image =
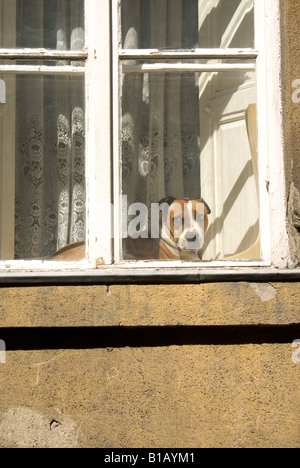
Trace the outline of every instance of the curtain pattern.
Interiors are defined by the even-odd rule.
[[[85,129],[84,106],[84,85],[82,77],[28,75],[17,76],[16,93],[16,146],[15,257],[20,259],[51,258],[55,251],[69,243],[85,240]],[[47,0],[43,1],[25,0],[17,0],[17,47],[41,47],[66,50],[81,50],[84,44],[83,13],[83,0]],[[65,65],[64,61],[55,65]]]
[[[199,161],[200,139],[199,130],[198,85],[194,74],[173,74],[124,74],[122,85],[122,175],[123,194],[127,195],[128,203],[141,202],[148,206],[166,196],[170,195],[178,197],[200,197],[200,166]],[[185,0],[154,0],[150,2],[143,0],[125,0],[123,4],[122,17],[122,26],[123,48],[131,49],[144,48],[185,48],[185,43],[197,45],[198,31],[197,16],[198,0],[188,0],[189,9]],[[169,19],[176,18],[173,22]]]

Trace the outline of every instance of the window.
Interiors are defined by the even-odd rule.
[[[58,249],[69,243],[84,241],[86,232],[85,155],[85,72],[84,4],[83,0],[49,1],[17,0],[13,1],[1,1],[2,26],[0,38],[1,47],[8,60],[2,60],[0,70],[4,93],[0,109],[1,141],[1,260],[21,259],[26,260],[51,258]]]
[[[0,171],[0,261],[5,268],[88,268],[114,264],[129,268],[142,266],[261,265],[275,263],[272,254],[279,240],[285,239],[284,215],[277,221],[272,214],[272,203],[284,203],[282,191],[283,181],[280,149],[276,148],[271,169],[269,162],[271,145],[280,147],[280,121],[268,107],[277,83],[275,77],[267,84],[266,71],[272,69],[278,77],[278,64],[272,55],[267,59],[266,47],[274,33],[278,33],[278,4],[269,0],[75,0],[1,0],[0,65],[0,130],[1,134]],[[270,17],[277,19],[275,26],[265,23],[265,9],[270,9]],[[273,124],[279,131],[279,136],[268,132]]]
[[[122,127],[122,191],[128,198],[129,205],[136,202],[142,202],[150,209],[151,204],[170,196],[182,199],[204,199],[210,208],[209,224],[201,254],[203,260],[224,259],[243,252],[252,247],[253,252],[242,254],[245,260],[260,259],[258,194],[257,179],[256,130],[256,84],[254,38],[254,0],[239,0],[212,2],[195,0],[166,2],[125,0],[121,4],[122,30],[122,105],[121,109]],[[141,59],[136,51],[135,61],[124,58],[133,53],[131,49],[143,50]],[[199,54],[188,51],[200,47],[209,49]],[[135,245],[128,254],[134,257]],[[156,49],[161,52],[156,54],[150,49]]]

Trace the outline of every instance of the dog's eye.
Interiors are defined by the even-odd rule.
[[[174,223],[174,227],[176,228],[180,228],[182,225],[182,215],[177,215],[179,216],[174,217],[173,221]]]
[[[195,215],[195,217],[196,223],[197,221],[199,223],[204,222],[204,218],[205,218],[204,214],[200,214],[198,211]]]

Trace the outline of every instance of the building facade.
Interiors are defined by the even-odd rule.
[[[274,100],[280,99],[283,131],[284,174],[286,186],[285,204],[290,254],[286,268],[262,274],[260,269],[243,272],[239,275],[203,274],[138,278],[132,275],[102,278],[92,276],[80,279],[76,275],[58,279],[52,276],[1,277],[0,309],[1,313],[0,406],[0,447],[142,448],[298,448],[300,444],[300,321],[299,317],[300,215],[300,68],[299,34],[300,6],[298,0],[280,1],[281,19],[281,67],[280,86]]]

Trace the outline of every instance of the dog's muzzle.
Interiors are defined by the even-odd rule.
[[[191,231],[185,231],[182,235],[178,240],[178,248],[180,251],[187,250],[198,250],[202,248],[204,241],[204,234],[198,231],[193,230]]]

